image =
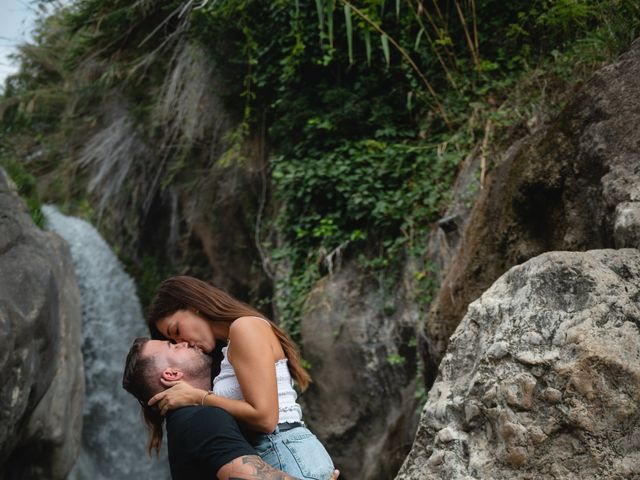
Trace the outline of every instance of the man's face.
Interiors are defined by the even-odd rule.
[[[184,372],[186,376],[193,379],[202,377],[206,378],[210,378],[211,364],[211,358],[199,349],[184,342],[174,344],[168,341],[156,340],[149,340],[144,346],[141,353],[144,356],[154,356],[156,368],[161,372],[168,368],[178,369]]]

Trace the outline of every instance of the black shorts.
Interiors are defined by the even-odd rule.
[[[257,455],[256,451],[252,448],[241,432],[237,422],[227,412],[220,408],[204,406],[183,407],[167,414],[166,425],[171,473],[173,480],[191,479],[215,479],[219,469],[236,458],[246,455]]]

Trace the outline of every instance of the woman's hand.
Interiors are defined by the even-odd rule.
[[[168,381],[161,379],[162,384],[170,388],[153,396],[147,404],[151,406],[157,404],[160,414],[164,416],[169,410],[173,410],[185,406],[200,405],[200,401],[206,393],[206,391],[195,388],[183,381]]]

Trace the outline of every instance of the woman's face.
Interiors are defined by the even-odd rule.
[[[186,309],[177,311],[171,315],[163,318],[156,322],[156,326],[161,334],[167,338],[176,342],[187,342],[207,353],[211,352],[214,349],[216,342],[209,322],[199,315],[191,310]]]

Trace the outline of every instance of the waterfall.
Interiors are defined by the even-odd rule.
[[[44,206],[42,210],[46,218],[48,228],[63,237],[69,244],[81,295],[83,324],[82,347],[85,368],[86,394],[83,412],[82,446],[78,460],[69,476],[68,480],[170,479],[165,444],[159,460],[146,454],[147,436],[137,401],[121,388],[124,359],[135,336],[148,336],[133,280],[126,274],[116,256],[92,225],[80,219],[63,215],[54,206]]]

